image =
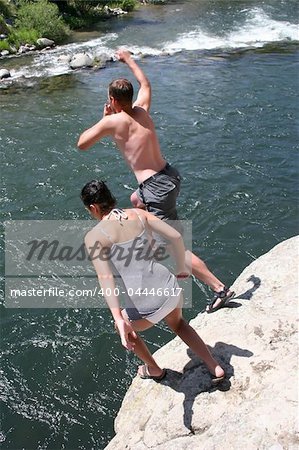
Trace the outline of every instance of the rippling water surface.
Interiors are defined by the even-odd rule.
[[[46,54],[6,60],[5,64],[12,72],[14,82],[0,85],[1,103],[0,140],[2,160],[1,206],[5,220],[28,219],[87,219],[79,197],[81,186],[94,177],[107,180],[121,205],[125,206],[136,182],[109,139],[85,152],[76,151],[76,142],[80,132],[100,118],[109,80],[122,76],[132,78],[125,65],[112,61],[104,70],[71,72],[57,60],[60,55],[85,50],[94,55],[104,52],[112,55],[119,45],[125,44],[135,52],[153,87],[152,113],[165,157],[180,170],[184,178],[179,203],[181,217],[193,220],[193,249],[202,256],[217,275],[230,284],[249,263],[281,241],[298,233],[298,33],[295,1],[244,2],[204,1],[173,2],[167,6],[142,8],[132,15],[100,24],[96,31],[76,36],[78,42]],[[0,437],[4,449],[103,449],[113,435],[113,420],[136,369],[137,360],[122,350],[107,310],[10,310],[2,307],[1,329],[2,345],[2,430]],[[162,323],[144,335],[151,348],[155,350],[173,337]],[[205,286],[193,283],[193,307],[184,314],[191,319],[202,309],[209,292]],[[140,52],[148,57],[140,58]]]

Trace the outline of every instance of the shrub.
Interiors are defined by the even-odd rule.
[[[10,3],[6,0],[0,0],[0,15],[4,16],[4,18],[8,19],[13,18],[13,17],[15,13],[15,9],[14,5]]]
[[[120,7],[125,11],[129,11],[127,12],[133,11],[136,5],[136,1],[134,0],[124,0],[120,3]]]
[[[4,50],[6,50],[10,51],[10,46],[7,40],[4,40],[0,41],[0,52]]]
[[[37,31],[33,29],[32,30],[24,29],[16,29],[18,30],[13,30],[9,35],[7,40],[9,44],[18,48],[22,45],[25,45],[26,43],[31,44],[36,44],[37,38],[41,37]]]
[[[73,8],[76,12],[77,14],[82,15],[87,14],[99,3],[101,3],[101,1],[91,0],[68,0],[67,3],[68,6]]]
[[[58,6],[45,0],[40,0],[35,3],[30,3],[22,2],[17,14],[17,18],[15,24],[18,29],[25,30],[35,30],[39,37],[45,37],[49,39],[52,39],[56,42],[61,42],[66,38],[69,32],[69,29],[59,14]]]
[[[7,25],[5,21],[3,16],[1,14],[0,17],[0,34],[8,34],[9,32],[8,26]]]

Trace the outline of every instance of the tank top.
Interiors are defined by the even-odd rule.
[[[134,210],[142,225],[142,230],[135,238],[121,242],[114,242],[109,234],[100,227],[101,232],[109,239],[112,244],[110,248],[110,261],[121,277],[129,297],[134,306],[143,317],[152,314],[163,306],[169,297],[169,292],[173,292],[178,285],[176,277],[171,273],[167,267],[155,260],[153,250],[151,246],[151,239],[148,234],[142,219],[136,210]],[[112,214],[119,222],[128,218],[125,211],[115,208],[110,212],[108,218]]]

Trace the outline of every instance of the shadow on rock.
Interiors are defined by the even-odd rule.
[[[252,282],[253,286],[249,289],[243,293],[236,296],[231,301],[227,302],[224,306],[226,308],[238,308],[242,306],[242,305],[243,304],[233,301],[237,299],[250,300],[253,296],[254,292],[261,286],[261,280],[260,278],[255,276],[256,275],[251,275],[247,280],[248,282]]]
[[[261,285],[261,280],[260,278],[255,276],[256,275],[251,275],[247,280],[248,282],[252,282],[253,284],[253,286],[245,292],[241,294],[234,298],[236,299],[244,299],[249,300],[252,298],[253,294]]]
[[[213,392],[216,390],[224,391],[228,391],[231,386],[230,378],[234,375],[234,370],[230,362],[233,355],[244,357],[250,357],[254,354],[248,350],[239,348],[239,347],[221,342],[217,342],[213,348],[209,347],[210,351],[224,369],[226,373],[226,378],[220,383],[216,385],[212,385],[212,377],[207,368],[195,354],[189,348],[187,351],[190,361],[184,368],[183,374],[167,368],[167,377],[159,383],[174,389],[177,392],[183,393],[185,397],[183,402],[184,412],[184,426],[193,433],[192,425],[193,407],[194,400],[199,394]]]

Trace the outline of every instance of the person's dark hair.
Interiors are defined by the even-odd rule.
[[[130,81],[126,79],[122,78],[121,79],[117,79],[113,81],[109,84],[109,96],[113,97],[113,98],[121,103],[127,104],[128,103],[132,103],[133,97],[133,87]]]
[[[104,181],[92,180],[86,184],[83,188],[81,192],[81,198],[85,206],[88,207],[93,204],[99,204],[103,213],[110,212],[114,208],[116,204],[116,200],[108,188]]]

